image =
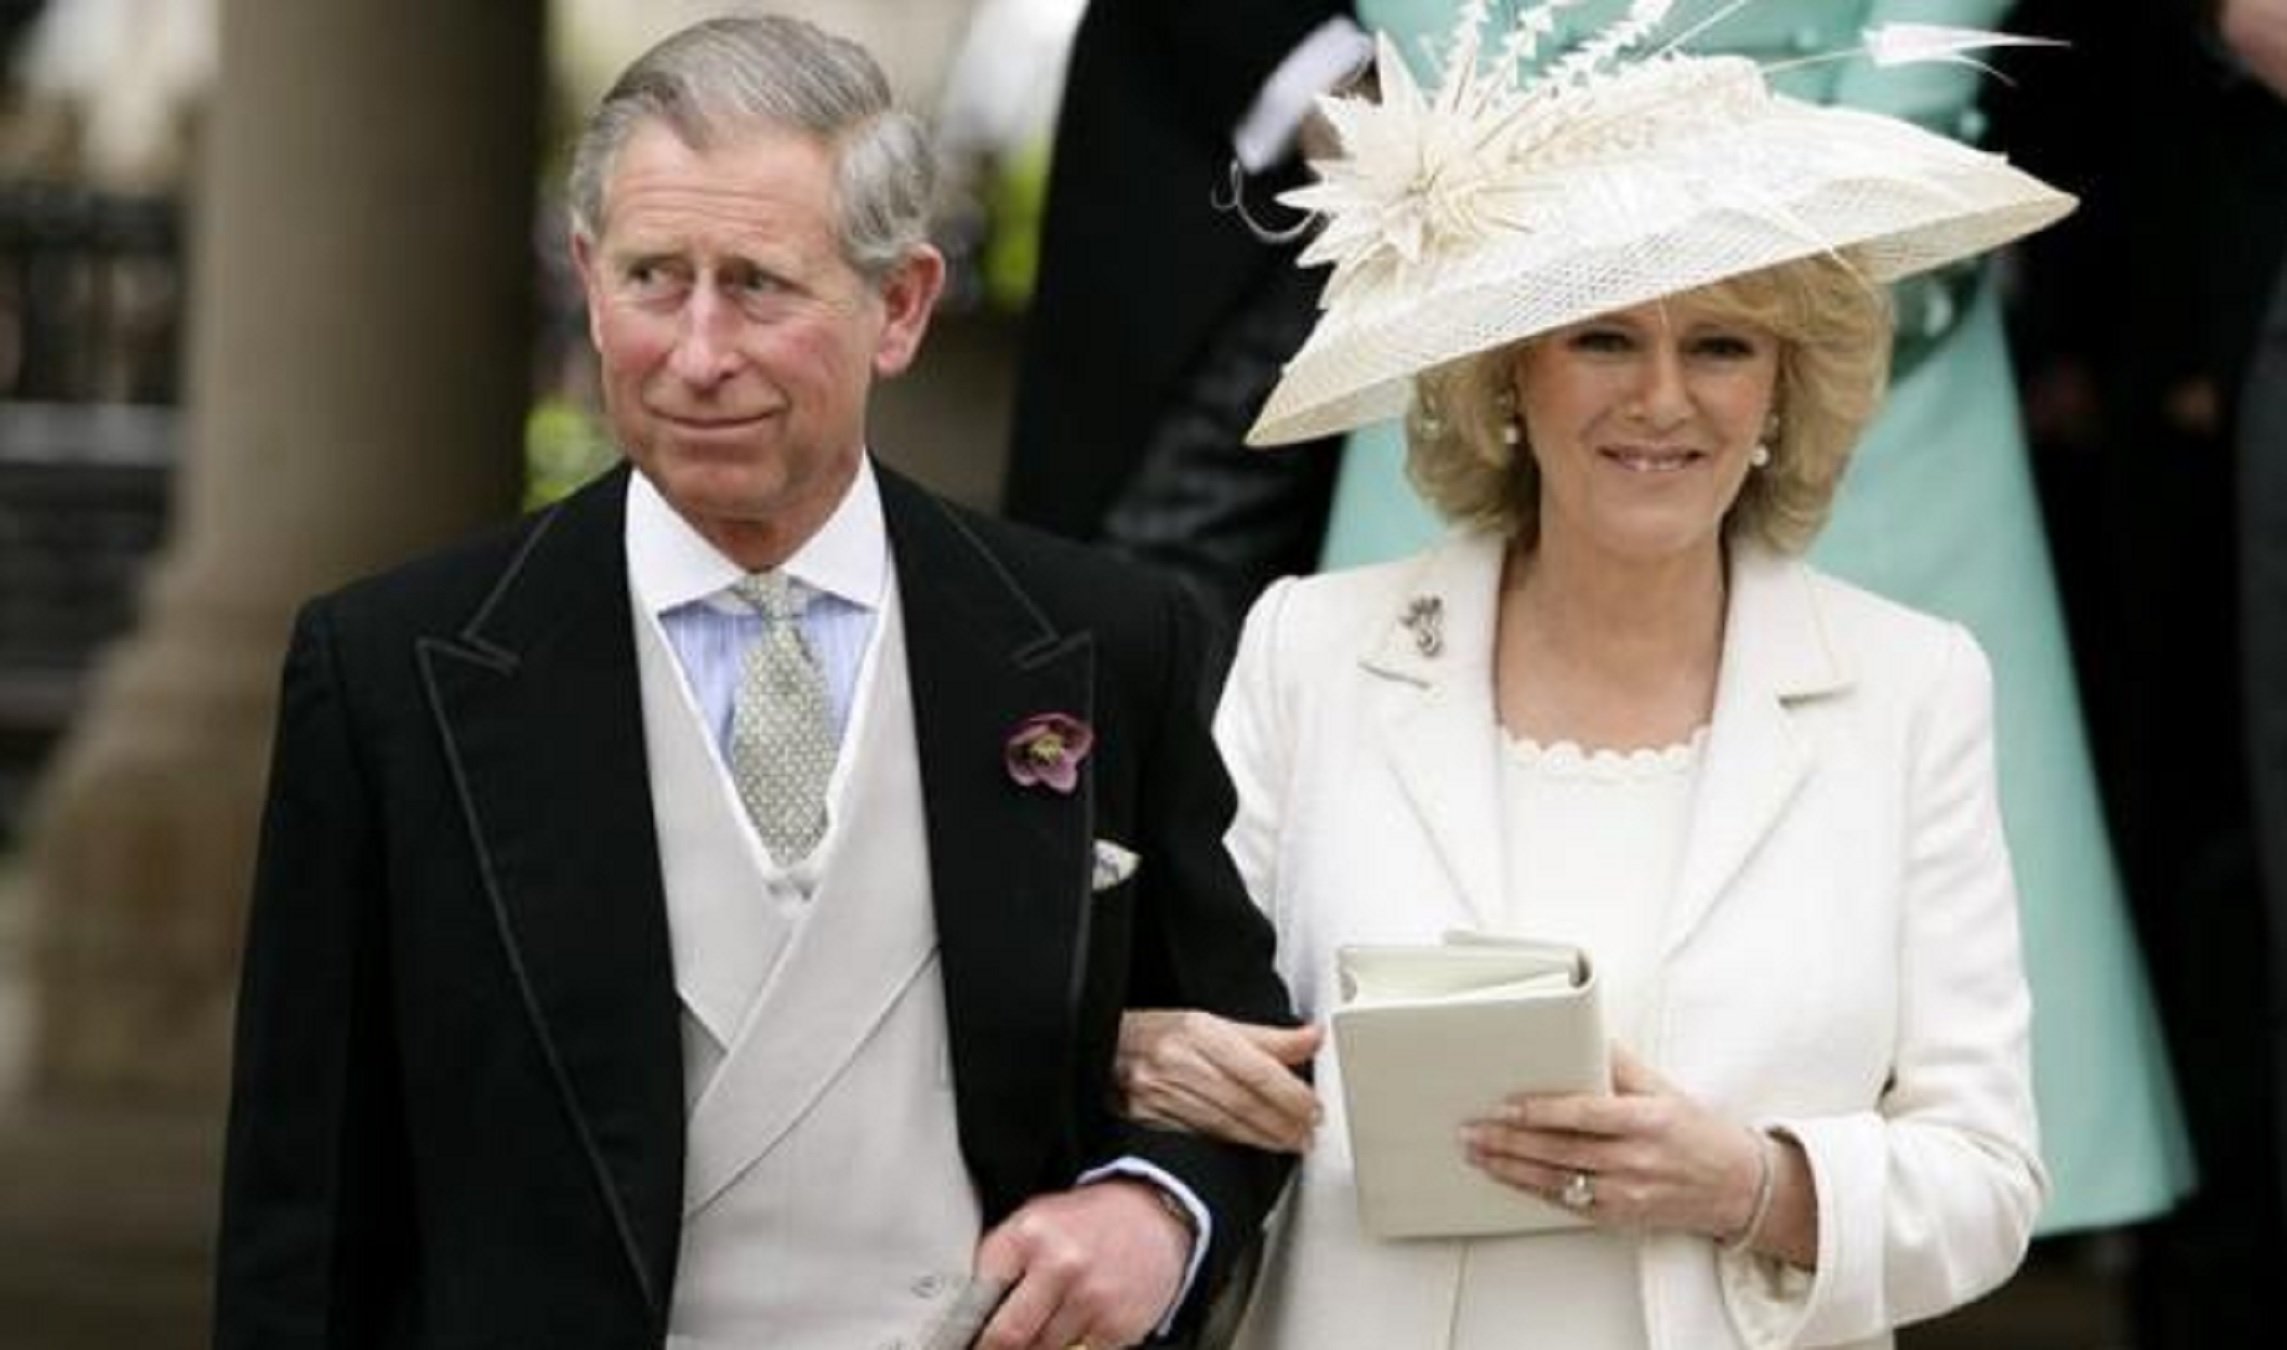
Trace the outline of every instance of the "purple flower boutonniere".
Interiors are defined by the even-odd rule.
[[[1094,732],[1087,723],[1066,713],[1051,712],[1034,715],[1024,720],[1005,742],[1004,762],[1011,779],[1021,786],[1044,786],[1060,794],[1071,794],[1078,783],[1078,768],[1093,748]]]

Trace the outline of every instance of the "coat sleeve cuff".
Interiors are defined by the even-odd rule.
[[[1883,1229],[1881,1179],[1885,1160],[1881,1120],[1869,1112],[1838,1117],[1760,1122],[1758,1127],[1798,1143],[1809,1165],[1818,1217],[1817,1266],[1808,1271],[1748,1250],[1717,1252],[1718,1275],[1726,1310],[1743,1343],[1758,1350],[1847,1339],[1867,1328],[1883,1326],[1881,1240]]]

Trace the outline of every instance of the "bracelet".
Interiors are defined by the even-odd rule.
[[[1721,1249],[1728,1253],[1741,1251],[1751,1247],[1768,1216],[1774,1196],[1776,1170],[1772,1156],[1775,1144],[1767,1133],[1756,1131],[1760,1168],[1752,1207],[1746,1222],[1736,1234],[1721,1241]]]

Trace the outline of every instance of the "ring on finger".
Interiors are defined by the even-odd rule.
[[[1576,1211],[1586,1211],[1595,1204],[1595,1178],[1589,1171],[1575,1170],[1570,1173],[1556,1198],[1564,1207]]]

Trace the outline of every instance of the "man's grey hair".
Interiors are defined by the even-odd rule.
[[[714,18],[680,30],[644,53],[620,76],[589,119],[574,152],[568,187],[573,229],[592,240],[600,237],[608,181],[620,150],[640,125],[660,122],[693,150],[706,151],[762,129],[792,130],[814,136],[830,149],[837,169],[836,220],[842,256],[859,273],[876,281],[926,240],[937,167],[928,137],[918,119],[894,105],[887,79],[865,48],[797,19],[776,14]]]

